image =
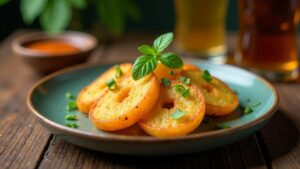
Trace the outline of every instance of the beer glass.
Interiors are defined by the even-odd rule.
[[[186,55],[202,58],[219,62],[224,62],[227,49],[225,43],[225,19],[227,7],[227,0],[175,0],[176,19],[175,30],[175,47],[179,53]]]
[[[288,81],[297,78],[298,74],[297,46],[296,42],[297,40],[296,36],[299,17],[299,4],[298,0],[239,0],[239,29],[238,48],[235,57],[236,63],[240,65],[248,68],[274,81]]]

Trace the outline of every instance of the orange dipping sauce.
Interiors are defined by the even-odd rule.
[[[66,54],[78,52],[80,51],[80,49],[69,43],[65,41],[61,40],[40,40],[42,41],[38,41],[32,42],[26,45],[26,47],[32,50],[33,50],[46,53],[49,54],[55,54],[53,55],[62,54]]]

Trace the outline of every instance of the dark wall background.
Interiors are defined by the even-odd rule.
[[[142,15],[142,19],[138,22],[128,21],[126,31],[137,31],[141,32],[148,31],[165,31],[173,29],[174,20],[174,9],[173,0],[135,0],[136,3],[140,10]],[[15,30],[19,29],[34,28],[40,29],[39,25],[37,21],[32,25],[29,26],[23,23],[20,13],[19,6],[19,0],[13,0],[4,6],[0,6],[0,41],[6,37]],[[227,24],[227,30],[232,31],[236,31],[238,26],[237,25],[237,0],[230,0],[228,4],[228,9],[226,22]],[[92,19],[95,19],[94,14],[87,12],[83,12],[84,21],[84,25],[89,25]],[[94,11],[92,10],[86,10],[89,11]]]

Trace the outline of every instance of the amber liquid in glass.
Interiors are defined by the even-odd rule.
[[[239,0],[239,29],[238,50],[235,59],[237,63],[243,66],[266,72],[277,74],[283,78],[294,78],[298,75],[297,44],[297,40],[296,35],[299,16],[299,4],[298,0]],[[272,78],[276,78],[275,74]]]
[[[212,57],[222,55],[222,56],[226,53],[225,38],[225,20],[227,5],[227,0],[175,0],[176,14],[175,37],[176,39],[175,44],[177,49],[187,54],[191,54],[195,56],[204,57]]]

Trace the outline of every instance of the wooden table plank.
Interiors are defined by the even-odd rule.
[[[262,134],[263,138],[268,150],[268,152],[272,161],[272,165],[274,169],[278,168],[279,169],[283,168],[288,169],[293,169],[300,168],[300,142],[299,138],[300,124],[300,96],[299,94],[300,90],[300,86],[298,83],[290,84],[277,84],[276,87],[280,95],[280,108],[276,115],[266,127],[262,130]]]
[[[159,157],[146,157],[128,156],[114,155],[83,149],[65,142],[55,137],[52,141],[39,167],[40,168],[56,168],[60,167],[65,168],[120,168],[118,169],[133,168],[238,168],[236,169],[245,168],[266,168],[264,160],[261,155],[260,150],[256,142],[255,136],[251,136],[235,144],[214,150],[195,154]],[[141,44],[153,42],[153,35],[147,35],[143,36],[139,35],[131,35],[123,38],[114,44],[109,45],[102,53],[103,56],[99,56],[99,61],[102,63],[113,63],[117,61],[132,61],[138,54],[136,47]]]
[[[50,137],[50,133],[39,125],[37,123],[30,114],[26,104],[26,96],[29,89],[40,77],[36,75],[16,58],[11,55],[10,48],[11,39],[19,35],[18,34],[12,35],[9,40],[3,43],[0,50],[0,103],[0,162],[1,168],[35,168],[39,160]]]

